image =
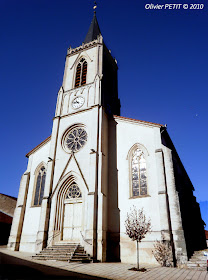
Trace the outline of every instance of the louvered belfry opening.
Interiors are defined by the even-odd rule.
[[[76,75],[75,83],[75,87],[78,87],[82,85],[86,84],[87,68],[87,63],[85,59],[83,58],[82,58],[77,66]]]
[[[76,75],[75,86],[75,87],[79,87],[80,83],[80,79],[81,69],[81,64],[79,63],[77,67]]]
[[[82,85],[86,84],[86,80],[87,70],[87,63],[85,60],[83,64],[82,74],[82,78],[81,85]]]

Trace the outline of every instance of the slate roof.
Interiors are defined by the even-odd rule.
[[[96,37],[101,34],[101,33],[98,23],[96,16],[96,14],[95,12],[90,26],[87,34],[84,41],[84,44],[88,43],[98,38]]]
[[[9,216],[13,217],[14,211],[16,206],[17,200],[17,198],[10,196],[0,193],[0,212],[1,212]]]

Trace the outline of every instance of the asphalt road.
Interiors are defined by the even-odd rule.
[[[47,280],[52,279],[50,280],[57,279],[64,280],[68,279],[71,280],[83,279],[102,280],[106,278],[102,278],[84,275],[85,274],[76,273],[64,270],[57,268],[47,266],[20,259],[15,257],[4,254],[0,252],[0,280],[40,280],[45,279]]]

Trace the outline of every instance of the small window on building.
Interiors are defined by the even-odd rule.
[[[34,206],[40,206],[42,202],[44,191],[45,185],[46,171],[45,167],[41,167],[41,169],[39,171],[36,181],[35,195],[34,200]]]
[[[87,70],[87,63],[85,59],[83,57],[78,64],[77,66],[76,73],[75,83],[75,87],[78,87],[86,84]]]
[[[131,196],[134,197],[140,196],[147,195],[147,180],[146,161],[144,155],[141,149],[137,148],[137,149],[133,151],[131,159]]]

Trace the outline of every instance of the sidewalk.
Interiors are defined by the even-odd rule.
[[[119,263],[91,263],[87,264],[81,263],[72,263],[57,261],[46,261],[32,260],[31,253],[14,252],[0,246],[0,253],[23,260],[30,262],[37,266],[37,264],[47,266],[48,269],[55,268],[60,269],[69,273],[75,277],[70,279],[79,279],[83,278],[88,279],[104,279],[127,280],[141,279],[144,280],[162,280],[160,279],[167,280],[169,279],[174,280],[208,280],[208,273],[205,271],[201,271],[186,269],[171,268],[150,266],[151,265],[141,265],[141,267],[144,267],[148,270],[145,272],[139,272],[128,270],[130,268],[134,267],[135,265]]]

